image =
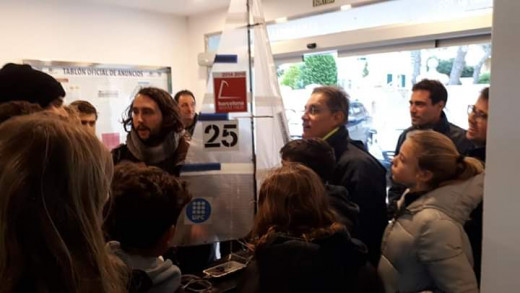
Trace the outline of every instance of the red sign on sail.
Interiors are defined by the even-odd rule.
[[[214,93],[215,101],[215,109],[216,113],[241,112],[247,112],[247,100],[246,77],[246,72],[219,72],[217,73],[213,73]]]

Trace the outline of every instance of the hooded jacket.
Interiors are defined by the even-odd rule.
[[[300,238],[281,233],[275,233],[267,243],[257,248],[254,259],[248,266],[239,285],[239,292],[250,293],[260,292],[279,293],[296,292],[300,293],[311,292],[325,292],[329,293],[340,292],[382,292],[382,284],[375,271],[367,262],[366,249],[362,244],[351,239],[346,230],[341,230],[331,235],[322,237],[308,242]]]
[[[379,273],[383,280],[387,293],[398,292],[402,293],[413,292],[419,292],[429,290],[435,292],[478,292],[477,283],[472,266],[473,262],[471,247],[463,226],[472,211],[482,200],[484,174],[480,174],[467,180],[440,187],[417,198],[407,206],[402,206],[410,194],[406,193],[398,203],[399,211],[398,215],[388,226],[385,231],[382,247],[382,255],[378,269]]]
[[[152,281],[152,287],[146,292],[151,293],[173,293],[180,287],[181,279],[181,270],[169,260],[165,261],[158,257],[146,257],[138,255],[129,254],[122,250],[118,241],[111,241],[107,244],[111,250],[129,267],[133,270],[140,270],[145,272]]]

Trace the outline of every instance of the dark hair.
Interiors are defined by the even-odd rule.
[[[433,130],[416,130],[408,133],[405,139],[411,141],[415,156],[417,157],[419,168],[432,172],[432,178],[428,184],[432,189],[447,183],[453,180],[466,180],[474,176],[483,172],[483,164],[477,159],[470,157],[461,156],[452,140],[440,133]]]
[[[96,109],[90,102],[82,100],[78,100],[73,102],[68,106],[70,106],[74,108],[81,114],[85,114],[89,115],[91,114],[95,114],[96,120],[98,119],[98,114]]]
[[[161,89],[153,87],[148,87],[140,89],[136,96],[141,95],[146,96],[156,102],[161,112],[163,117],[161,133],[167,133],[171,131],[179,132],[184,129],[181,118],[179,108],[177,104],[173,99],[169,93]],[[126,132],[130,132],[132,128],[132,115],[133,101],[132,104],[128,107],[126,115],[128,115],[123,120],[123,125]]]
[[[37,104],[31,103],[24,101],[13,101],[1,104],[0,105],[0,124],[12,117],[30,114],[38,112],[43,111],[43,108]]]
[[[310,168],[319,175],[323,182],[326,182],[331,179],[336,162],[335,158],[334,151],[325,141],[319,138],[310,138],[306,139],[298,139],[289,142],[281,148],[280,153],[283,160],[287,161],[300,163]]]
[[[20,64],[8,63],[0,69],[0,103],[12,101],[26,101],[32,103],[38,103],[41,107],[45,108],[49,106],[51,102],[59,98],[63,98],[66,94],[61,84],[54,78],[48,74],[38,70],[34,69],[29,65],[25,64]]]
[[[105,229],[111,238],[120,242],[123,249],[146,249],[153,248],[168,229],[176,223],[183,207],[191,200],[191,194],[187,191],[185,182],[181,181],[160,168],[129,163],[123,163],[116,166],[112,183],[112,202],[107,204],[104,211],[107,215],[105,222]]]
[[[288,163],[275,170],[264,180],[259,193],[258,211],[252,231],[253,239],[257,239],[253,245],[260,246],[267,241],[272,234],[278,232],[284,233],[310,241],[324,235],[329,235],[340,229],[345,229],[342,225],[338,223],[335,215],[331,210],[326,191],[324,186],[317,174],[310,169],[298,163]]]
[[[433,105],[443,101],[446,106],[448,95],[447,91],[443,84],[437,80],[424,79],[417,83],[413,86],[412,91],[422,90],[427,91],[430,93],[429,97]]]
[[[326,103],[331,112],[342,112],[344,115],[344,122],[348,121],[349,101],[349,95],[342,89],[337,87],[331,86],[321,86],[323,87],[318,87],[313,90],[312,94],[316,94],[319,93],[325,95],[327,99]]]
[[[482,89],[480,96],[480,98],[485,99],[483,100],[489,101],[489,87],[484,87],[486,88]]]
[[[180,91],[175,94],[174,99],[178,104],[180,97],[180,96],[184,95],[188,95],[192,97],[194,101],[196,101],[193,93],[190,91],[186,89]]]

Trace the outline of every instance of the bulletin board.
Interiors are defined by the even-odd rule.
[[[121,122],[131,102],[140,88],[151,86],[163,89],[171,93],[171,67],[157,67],[130,65],[116,65],[92,63],[83,63],[52,61],[30,60],[23,60],[23,62],[56,78],[62,85],[66,93],[65,104],[69,104],[77,100],[86,100],[93,104],[98,112],[98,119],[96,127],[96,133],[106,146],[111,149],[126,141],[126,133]]]

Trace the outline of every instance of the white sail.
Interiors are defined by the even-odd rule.
[[[260,1],[249,1],[249,8],[246,0],[231,0],[215,63],[212,68],[200,115],[191,140],[185,167],[180,176],[187,181],[194,196],[193,200],[187,207],[179,221],[174,242],[178,245],[190,245],[235,239],[245,236],[252,228],[255,206],[255,184],[260,184],[267,171],[280,164],[279,150],[288,139],[287,124],[285,117],[274,64],[267,35]],[[241,111],[240,89],[245,86],[244,97],[245,106]],[[240,112],[214,113],[223,109]],[[249,81],[252,72],[253,84]],[[250,51],[255,57],[253,63]],[[215,105],[215,96],[219,98]]]
[[[257,180],[259,185],[265,177],[267,171],[280,164],[279,152],[281,148],[289,139],[289,133],[282,98],[280,92],[276,71],[276,66],[273,59],[262,8],[261,1],[257,1],[250,1],[251,5],[251,14],[254,25],[254,87],[253,91],[254,95],[255,117],[260,117],[255,119],[256,129],[255,133],[256,143],[256,158]],[[271,118],[262,118],[266,116]]]

